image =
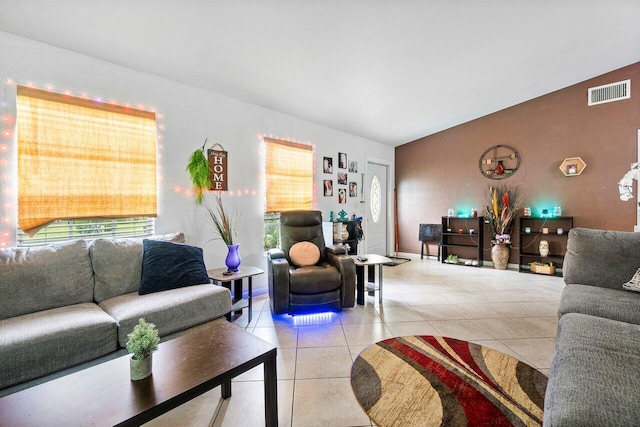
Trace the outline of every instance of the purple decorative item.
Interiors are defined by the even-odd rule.
[[[239,245],[235,244],[236,245],[228,245],[228,252],[227,256],[225,260],[225,264],[228,268],[227,272],[237,272],[241,263],[241,258],[238,251]]]

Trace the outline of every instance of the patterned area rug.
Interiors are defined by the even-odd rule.
[[[351,372],[351,384],[357,400],[372,420],[379,426],[542,426],[544,399],[547,382],[547,376],[513,357],[480,345],[450,338],[434,336],[407,336],[388,339],[367,347],[354,361]]]

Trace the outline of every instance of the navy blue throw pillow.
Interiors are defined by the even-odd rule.
[[[139,295],[194,285],[210,283],[203,260],[203,249],[198,247],[166,241],[143,239],[143,248],[142,275],[139,291]]]

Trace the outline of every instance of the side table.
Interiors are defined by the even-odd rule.
[[[214,284],[223,286],[231,291],[231,282],[233,282],[233,295],[231,312],[227,316],[227,320],[232,321],[232,314],[241,315],[243,308],[248,308],[248,322],[250,323],[252,319],[252,277],[265,273],[262,269],[251,266],[242,266],[239,271],[228,275],[222,274],[227,271],[227,268],[220,268],[207,270],[208,275]],[[247,300],[242,299],[243,279],[248,278],[248,296]]]
[[[392,262],[392,260],[384,256],[373,254],[366,254],[364,255],[352,255],[352,257],[356,266],[356,290],[357,290],[356,294],[357,304],[364,305],[364,267],[368,265],[368,278],[369,282],[375,282],[374,272],[376,264],[379,270],[378,275],[378,280],[379,302],[382,303],[383,271],[383,264]],[[363,261],[359,260],[358,258],[367,258]]]

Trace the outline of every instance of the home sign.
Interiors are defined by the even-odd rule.
[[[221,151],[210,149],[207,152],[208,156],[208,160],[211,170],[210,180],[211,184],[210,190],[215,191],[228,191],[227,173],[228,161],[228,155],[226,151]]]

